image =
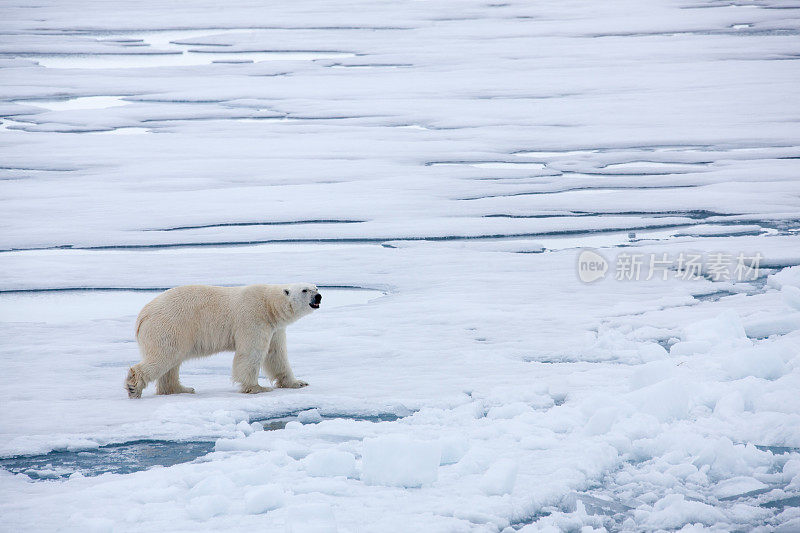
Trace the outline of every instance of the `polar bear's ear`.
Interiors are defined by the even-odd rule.
[[[289,289],[284,289],[284,293],[288,296],[290,293]]]

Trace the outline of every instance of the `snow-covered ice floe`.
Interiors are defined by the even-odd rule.
[[[797,59],[800,55],[798,6],[783,2],[500,2],[334,2],[220,3],[26,2],[5,2],[0,19],[0,370],[0,517],[8,531],[488,531],[797,531],[800,527],[800,135]],[[290,327],[289,347],[293,368],[308,388],[241,396],[230,383],[231,353],[188,362],[181,377],[197,394],[127,399],[122,383],[128,366],[140,359],[132,331],[137,310],[160,289],[190,283],[229,285],[303,280],[317,283],[325,294],[322,309]]]
[[[52,324],[135,316],[143,306],[164,290],[132,289],[119,288],[109,289],[46,289],[15,291],[0,291],[0,322],[31,322]],[[383,295],[381,291],[355,287],[321,287],[326,299],[326,308],[361,304],[365,304]]]

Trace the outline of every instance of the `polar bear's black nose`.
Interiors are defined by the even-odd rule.
[[[323,297],[319,294],[316,294],[315,298],[314,299],[315,303],[319,304],[321,302],[322,298]]]

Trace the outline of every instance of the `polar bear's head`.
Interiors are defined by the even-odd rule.
[[[303,316],[310,313],[315,309],[319,309],[322,298],[316,285],[307,283],[297,283],[283,286],[283,291],[288,300],[293,313],[297,316]]]

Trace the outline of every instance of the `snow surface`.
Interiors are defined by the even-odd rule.
[[[0,516],[8,531],[487,531],[797,531],[800,525],[800,128],[795,114],[800,107],[800,5],[796,1],[628,0],[611,2],[347,1],[339,2],[84,2],[4,2],[0,19],[0,225],[0,458],[30,459],[42,478],[0,470]],[[230,382],[231,353],[186,363],[181,377],[197,394],[128,400],[122,386],[127,367],[139,358],[133,335],[134,315],[153,290],[187,283],[238,284],[304,280],[323,286],[323,307],[290,328],[290,359],[308,388],[241,396]],[[719,253],[763,256],[758,279],[717,281],[707,269],[699,279],[616,281],[613,260],[621,254]],[[40,454],[114,449],[141,441],[206,444],[215,451],[190,462],[135,471],[72,471]],[[575,274],[579,249],[596,248],[612,265],[603,281],[583,285]]]
[[[421,440],[413,439],[405,435],[384,435],[374,439],[369,439],[364,442],[363,459],[363,472],[362,479],[369,484],[405,487],[418,487],[434,483],[437,479],[439,466],[441,461],[441,449],[439,443],[435,440]]]

